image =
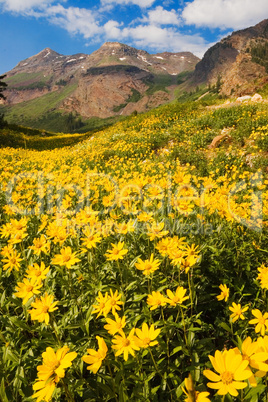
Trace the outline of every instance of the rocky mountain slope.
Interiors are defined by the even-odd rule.
[[[268,82],[268,18],[255,26],[249,28],[234,32],[229,36],[223,39],[208,50],[200,62],[196,65],[193,77],[193,84],[198,85],[203,83],[207,84],[215,84],[219,79],[221,82],[221,93],[228,96],[233,94],[239,96],[253,93]]]
[[[116,115],[126,115],[131,113],[135,110],[141,112],[169,101],[173,98],[173,90],[177,83],[177,77],[181,72],[192,71],[199,59],[189,52],[173,53],[166,52],[152,55],[148,53],[117,42],[107,42],[98,50],[89,55],[79,53],[72,56],[64,56],[48,48],[33,56],[20,62],[15,68],[8,72],[5,80],[9,86],[5,93],[6,97],[5,106],[13,108],[13,112],[19,117],[21,112],[20,106],[27,103],[33,107],[37,119],[42,114],[57,110],[61,110],[65,112],[75,112],[84,118],[97,117],[104,118]],[[24,108],[23,113],[27,113]]]
[[[83,120],[111,118],[138,112],[142,112],[172,100],[178,95],[194,89],[216,86],[223,95],[241,96],[254,93],[268,84],[268,18],[255,26],[235,32],[208,49],[201,61],[190,52],[172,53],[168,52],[153,54],[116,42],[107,42],[96,51],[89,55],[80,53],[70,56],[64,56],[48,48],[33,56],[20,62],[16,67],[7,73],[6,82],[9,88],[5,91],[6,101],[0,100],[3,104],[2,108],[9,121],[34,127],[54,130],[53,121],[58,121],[57,130],[62,130],[62,125],[58,120],[64,116],[72,116],[65,129],[68,131],[70,124],[75,130]],[[71,119],[79,119],[78,126]]]

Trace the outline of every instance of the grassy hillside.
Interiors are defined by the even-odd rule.
[[[46,76],[41,72],[37,72],[35,73],[19,73],[13,76],[6,78],[5,81],[7,84],[9,89],[15,89],[19,90],[28,89],[41,89],[44,87],[49,85],[49,83],[51,76]]]
[[[10,123],[21,124],[32,127],[36,128],[40,128],[40,122],[38,125],[39,120],[43,118],[49,114],[53,114],[54,110],[58,107],[63,99],[67,96],[71,94],[76,88],[77,83],[66,87],[64,87],[57,91],[50,93],[46,94],[39,98],[30,100],[26,102],[21,103],[11,106],[1,107],[0,111],[4,112],[6,120]],[[60,113],[56,112],[58,115]]]
[[[267,242],[268,228],[268,186],[267,167],[268,139],[268,103],[230,106],[220,104],[209,106],[201,100],[197,102],[174,103],[144,114],[130,117],[94,134],[74,145],[57,149],[61,137],[52,135],[42,138],[36,132],[27,132],[27,137],[38,138],[40,149],[49,141],[56,149],[42,151],[26,148],[1,147],[0,152],[0,206],[1,212],[0,247],[0,400],[15,402],[41,400],[83,402],[164,401],[263,402],[267,400],[268,346],[268,309],[267,300],[268,278]]]
[[[89,137],[91,134],[88,133],[84,134],[60,134],[43,131],[41,131],[14,125],[8,125],[0,130],[0,141],[1,147],[6,147],[19,148],[41,150],[60,148],[73,145],[82,141]]]

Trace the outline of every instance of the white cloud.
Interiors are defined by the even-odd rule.
[[[0,0],[0,4],[2,4],[5,11],[17,12],[18,13],[24,12],[35,8],[42,8],[47,6],[56,0]]]
[[[127,40],[129,44],[132,43],[136,47],[142,49],[146,48],[152,51],[168,51],[173,52],[190,51],[199,57],[202,57],[204,53],[212,44],[207,43],[200,35],[185,35],[172,28],[164,28],[154,25],[137,25],[139,26],[128,28],[118,29],[118,35],[115,39],[120,41]]]
[[[146,14],[142,19],[134,20],[127,26],[113,19],[107,20],[103,22],[106,14],[103,10],[111,7],[116,4],[121,5],[126,5],[135,4],[143,8],[151,6],[155,0],[101,0],[102,7],[81,8],[77,7],[63,7],[62,3],[67,0],[0,0],[0,5],[4,5],[3,10],[19,13],[37,18],[46,18],[49,23],[56,25],[67,31],[73,35],[77,34],[83,36],[87,41],[100,43],[106,40],[116,41],[120,41],[139,48],[148,50],[152,52],[163,51],[179,52],[180,51],[190,51],[201,58],[204,53],[211,44],[207,43],[199,34],[189,35],[179,32],[178,27],[181,23],[181,19],[176,10],[166,10],[162,5],[148,10]],[[184,18],[187,19],[187,11],[191,4],[194,7],[204,0],[194,0],[193,3],[188,3],[184,10]],[[225,1],[223,0],[213,0],[213,2]],[[207,3],[212,0],[206,0]]]
[[[220,28],[225,29],[230,28],[235,29],[241,29],[256,24],[268,16],[268,0],[195,0],[192,2],[187,4],[182,12],[182,16],[185,20],[186,24],[214,28]]]
[[[152,4],[156,1],[154,0],[101,0],[101,3],[104,5],[111,4],[128,5],[132,4],[137,5],[142,8],[146,8],[152,6]]]
[[[110,40],[114,39],[118,39],[122,36],[122,32],[119,27],[120,25],[117,21],[111,20],[110,20],[103,27],[105,31],[106,37],[110,39]]]
[[[178,15],[177,15],[175,10],[170,10],[172,11],[164,10],[162,6],[158,6],[154,9],[149,11],[148,13],[148,17],[144,17],[142,20],[143,22],[147,22],[154,25],[178,25],[180,24],[180,20]]]
[[[103,29],[100,27],[95,15],[91,10],[75,7],[64,8],[64,7],[60,5],[48,7],[44,15],[42,16],[46,16],[50,22],[61,27],[65,29],[72,34],[81,34],[87,39],[103,33]]]

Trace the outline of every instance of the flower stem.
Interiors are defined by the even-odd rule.
[[[184,337],[186,345],[187,348],[188,344],[186,333],[186,328],[184,316],[183,310],[181,306],[180,305],[180,309],[182,318],[184,333]]]
[[[53,316],[51,314],[50,321],[50,325],[54,334],[55,334],[56,340],[57,340],[59,345],[61,345],[61,341],[58,334],[58,329],[55,321]]]
[[[64,388],[66,396],[68,402],[75,402],[75,400],[71,394],[63,378],[62,381]]]
[[[118,399],[116,393],[114,379],[110,365],[108,361],[106,361],[106,362],[109,372],[110,375],[112,380],[112,384],[114,395],[116,401],[118,401]]]
[[[190,277],[190,270],[188,273],[188,283],[190,296],[191,306],[191,316],[192,318],[193,308],[193,301],[192,286],[192,281]]]
[[[162,374],[158,368],[158,367],[153,356],[150,346],[148,347],[150,348],[148,348],[154,365],[156,372],[159,374],[163,381],[166,381],[166,384],[169,391],[170,392],[171,400],[172,401],[173,399],[170,387],[167,381]]]

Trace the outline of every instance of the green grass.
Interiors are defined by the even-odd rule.
[[[34,149],[39,151],[65,147],[68,146],[72,146],[90,137],[91,133],[77,134],[59,134],[47,132],[42,132],[38,130],[34,130],[27,128],[14,125],[4,127],[4,128],[0,130],[0,141],[1,147],[23,148],[26,149]]]
[[[168,92],[168,91],[167,87],[173,84],[173,77],[168,74],[158,74],[145,79],[144,81],[149,87],[146,91],[146,95],[151,95],[157,91],[161,91]]]
[[[83,123],[84,124],[82,128],[76,130],[77,133],[84,133],[89,131],[93,132],[96,131],[101,130],[114,124],[120,120],[123,120],[127,117],[123,116],[113,116],[115,117],[111,117],[103,119],[98,117],[93,117],[87,120],[84,120]]]
[[[126,102],[119,105],[113,108],[114,113],[115,112],[119,112],[122,109],[129,103],[135,103],[139,101],[142,97],[141,93],[135,89],[133,88],[131,88],[132,93],[126,101]]]
[[[265,67],[266,73],[268,73],[268,43],[264,42],[258,42],[254,45],[251,47],[250,52],[252,57],[252,61],[264,67]]]
[[[192,71],[185,71],[181,72],[181,73],[177,75],[177,85],[179,85],[185,82],[189,77],[192,73]]]
[[[63,100],[75,90],[77,86],[76,82],[75,84],[62,89],[42,96],[42,97],[18,104],[14,105],[11,107],[6,107],[0,108],[5,115],[6,120],[11,123],[14,123],[27,125],[31,125],[31,122],[39,118],[57,108],[62,100]]]
[[[45,78],[43,72],[37,72],[35,73],[19,73],[13,76],[6,78],[5,81],[8,85],[8,88],[15,89],[29,89],[40,88],[47,85],[51,78],[51,76],[46,76]]]
[[[204,85],[200,86],[198,86],[193,89],[190,91],[185,91],[181,92],[180,88],[175,91],[175,95],[177,96],[178,101],[183,103],[186,102],[190,102],[199,100],[199,97],[202,102],[208,102],[208,104],[214,103],[215,101],[219,99],[219,95],[215,90],[214,88],[210,89]]]

